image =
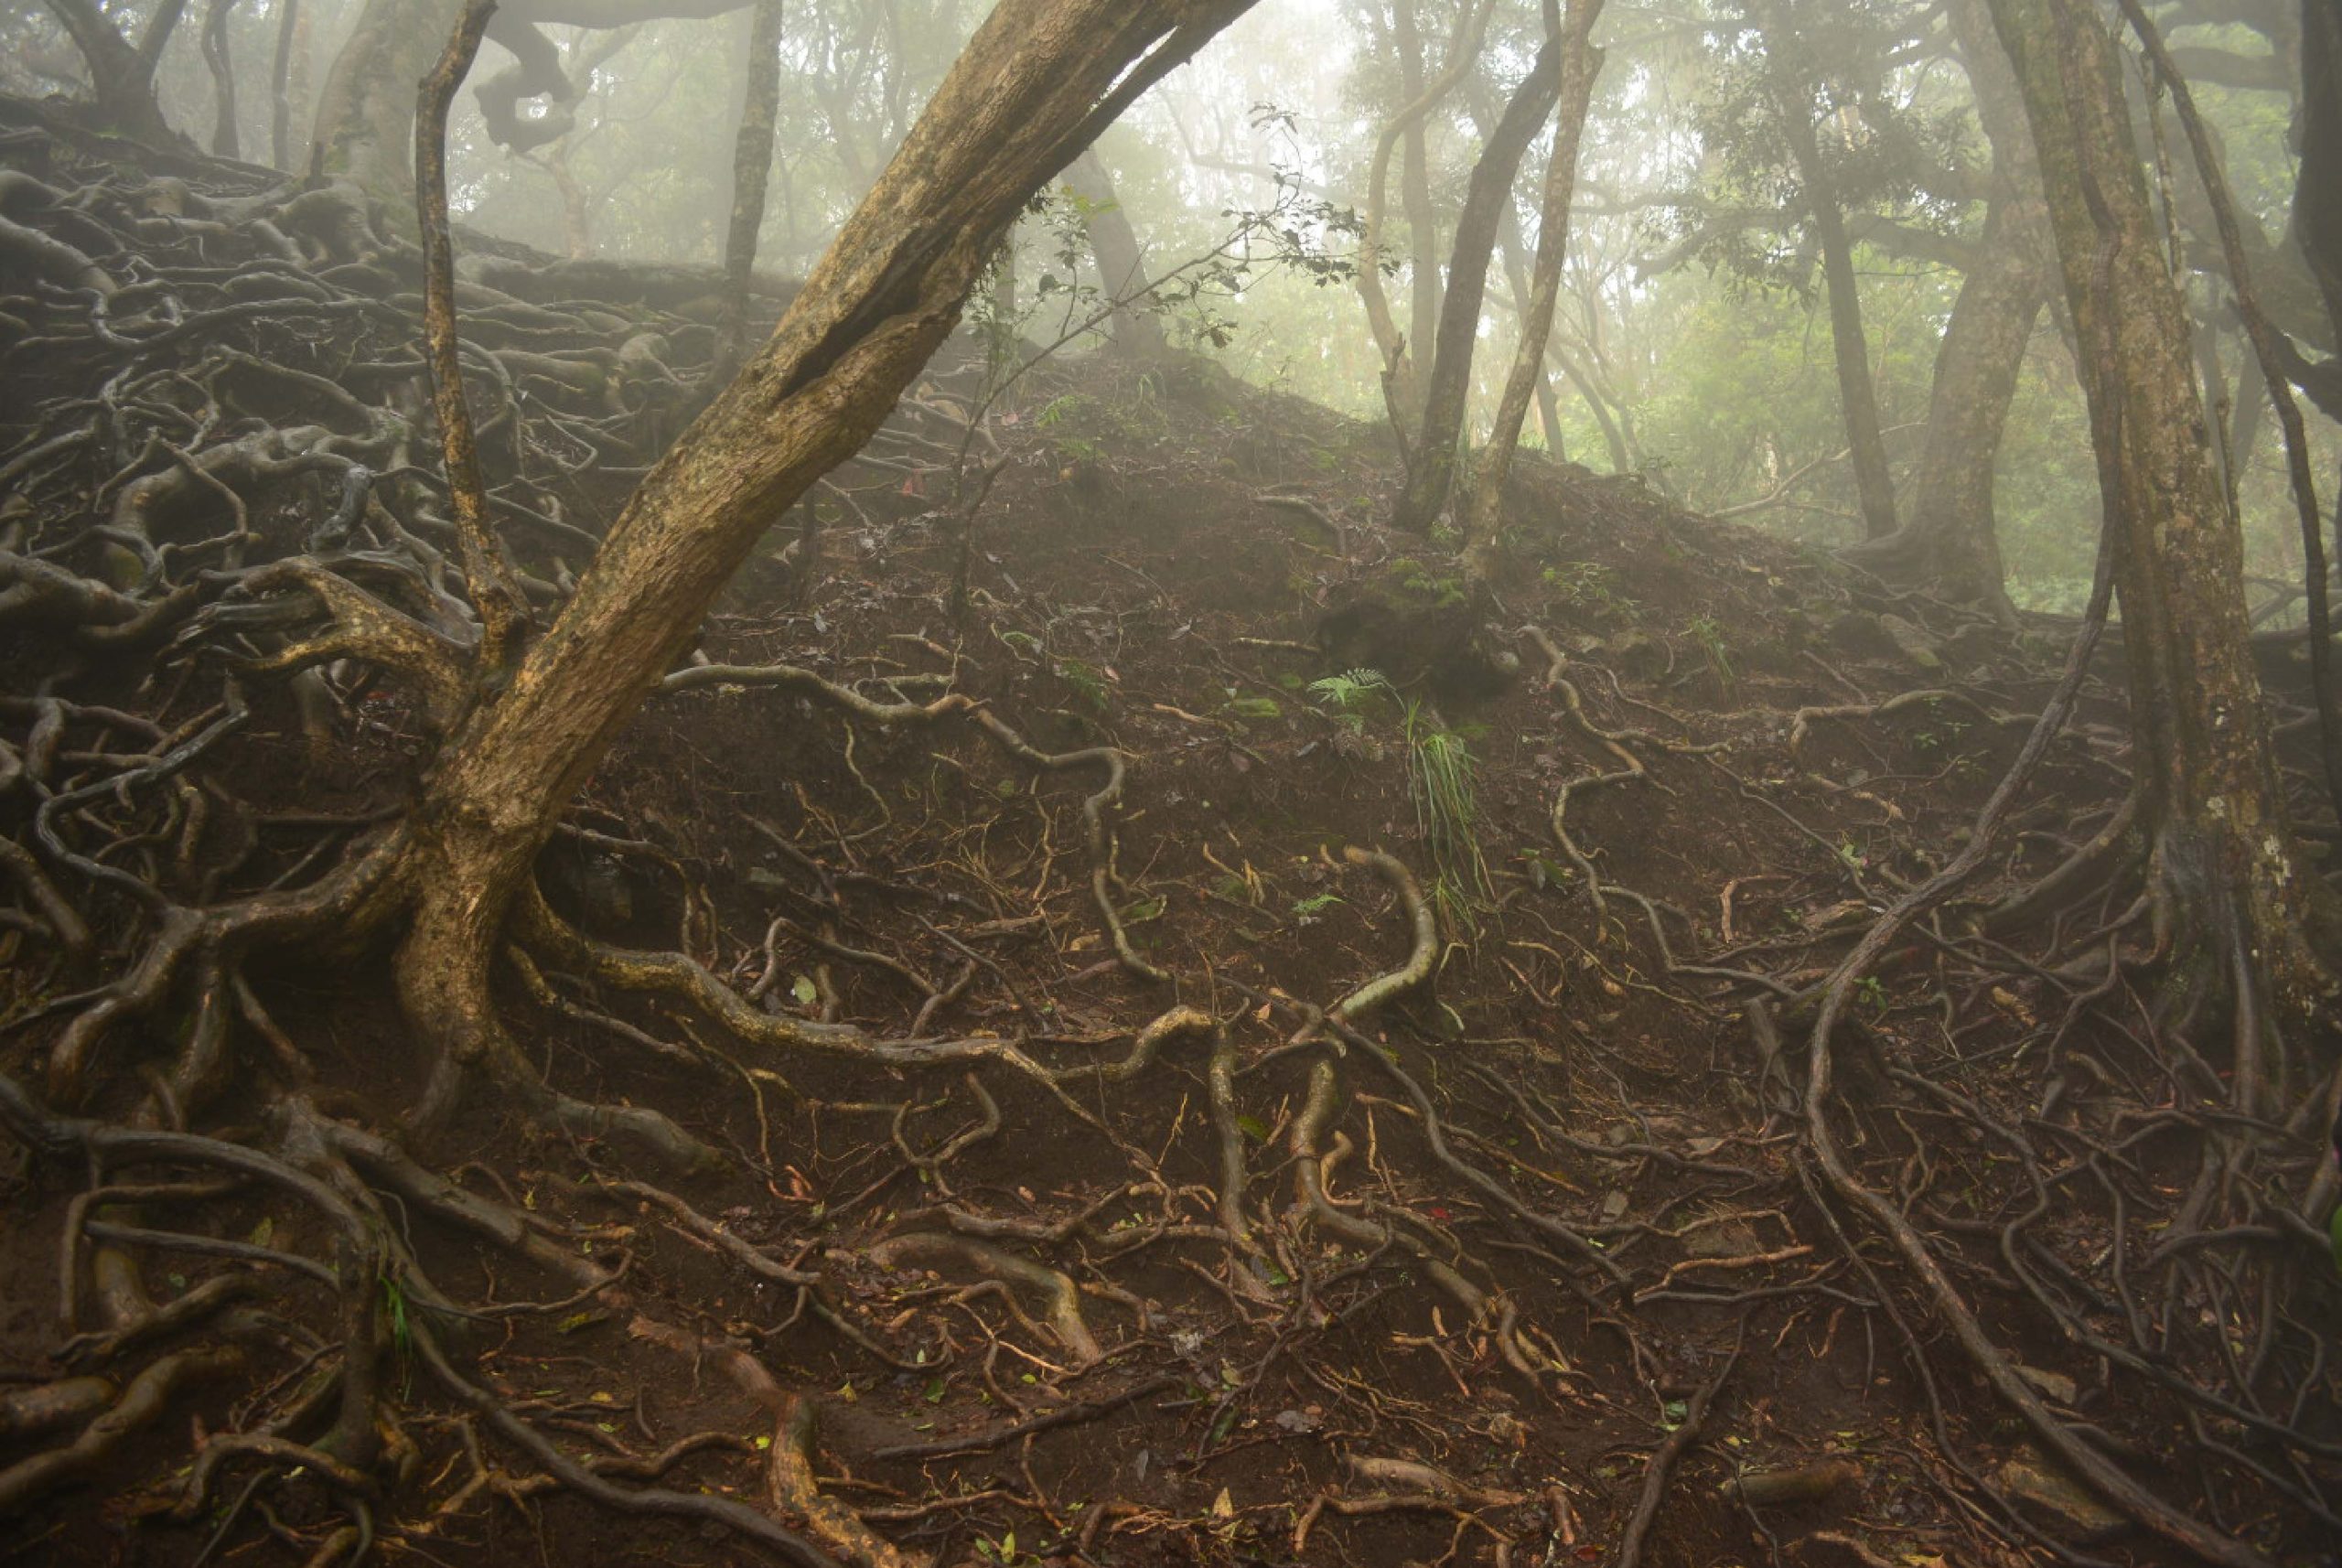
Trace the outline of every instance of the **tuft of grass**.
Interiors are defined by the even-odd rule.
[[[1689,622],[1686,630],[1698,645],[1710,670],[1723,688],[1728,693],[1735,686],[1737,678],[1730,656],[1730,647],[1721,626],[1713,617],[1701,616]]]

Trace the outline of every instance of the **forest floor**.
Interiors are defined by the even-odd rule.
[[[678,1174],[480,1101],[434,1163],[470,1195],[622,1281],[593,1289],[447,1202],[393,1205],[414,1260],[467,1314],[444,1337],[503,1407],[605,1474],[780,1506],[829,1550],[875,1562],[1879,1565],[2180,1561],[2052,1465],[1888,1251],[1801,1158],[1802,1007],[1880,908],[1955,853],[2057,676],[2058,628],[2011,633],[1745,529],[1677,512],[1639,482],[1529,459],[1509,499],[1509,575],[1475,598],[1441,547],[1380,526],[1400,477],[1387,435],[1183,360],[1147,369],[1097,356],[1041,365],[991,410],[978,457],[997,471],[972,515],[916,436],[837,475],[733,586],[702,648],[723,671],[671,679],[598,772],[540,870],[553,909],[603,942],[688,954],[770,1015],[854,1023],[872,1040],[953,1039],[949,1059],[762,1050],[703,1015],[521,959],[505,972],[508,1022],[550,1081],[582,1100],[656,1107],[725,1155],[724,1169]],[[2121,940],[2136,882],[2103,880],[2013,929],[1991,914],[2113,820],[2129,789],[2120,698],[2094,682],[1979,878],[1887,957],[1839,1030],[1833,1122],[1860,1178],[1900,1205],[2022,1379],[2163,1495],[2286,1563],[2338,1560],[2312,1496],[2335,1480],[2331,1279],[2295,1270],[2283,1301],[2156,1269],[2201,1156],[2208,1087],[2171,1065],[2129,970],[2077,980],[2071,955]],[[284,1328],[265,1366],[188,1391],[170,1416],[17,1503],[0,1563],[291,1563],[350,1545],[298,1466],[189,1486],[189,1454],[259,1422],[326,1350],[338,1295],[282,1258],[332,1255],[323,1222],[249,1187],[148,1196],[139,1223],[276,1255],[93,1246],[81,1173],[26,1161],[0,1216],[0,1380],[54,1388],[88,1251],[167,1300],[231,1274]],[[385,1561],[719,1563],[763,1560],[717,1528],[612,1512],[556,1484],[444,1398],[397,1337],[388,1357],[403,1462],[370,1516]],[[252,721],[206,753],[201,776],[263,825],[226,883],[299,876],[317,828],[394,813],[428,752],[414,703],[355,671],[324,737],[279,688],[252,683]],[[244,976],[338,1118],[387,1133],[421,1083],[381,963],[256,961]],[[5,1059],[36,1069],[80,973],[7,929]],[[95,671],[73,693],[177,727],[205,705],[171,677]],[[2223,1355],[2253,1359],[2251,1418],[2207,1412],[2157,1382]],[[42,632],[3,622],[10,721],[29,711]],[[2147,1377],[2083,1338],[2162,1334]],[[761,1368],[819,1438],[800,1448],[745,1363]],[[0,1430],[0,1472],[57,1440]],[[782,664],[888,710],[848,712]],[[910,401],[967,411],[943,378]],[[209,1124],[246,1136],[231,1096]]]

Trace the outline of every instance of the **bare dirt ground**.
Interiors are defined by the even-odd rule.
[[[690,1172],[483,1101],[424,1165],[349,1155],[398,1249],[351,1259],[321,1211],[195,1162],[39,1159],[15,1145],[0,1234],[0,1562],[725,1563],[768,1560],[719,1522],[591,1501],[575,1479],[765,1508],[836,1557],[872,1563],[1931,1564],[2186,1561],[2065,1477],[1947,1326],[1928,1282],[1815,1168],[1803,1028],[1821,981],[1885,905],[1955,854],[2057,676],[2058,628],[2013,634],[1738,528],[1677,513],[1639,482],[1531,461],[1511,496],[1510,574],[1477,596],[1440,546],[1380,527],[1398,475],[1383,435],[1190,362],[1044,365],[992,408],[960,461],[983,363],[964,356],[914,391],[895,430],[791,516],[582,798],[539,873],[553,915],[503,970],[507,1018],[548,1081],[582,1101],[659,1109],[724,1157]],[[306,693],[248,674],[249,720],[167,780],[94,789],[203,728],[226,649],[256,664],[314,605],[236,585],[260,562],[317,553],[338,474],[257,461],[181,484],[206,451],[412,404],[397,254],[340,255],[274,210],[298,260],[260,257],[248,212],[196,211],[145,171],[19,127],[7,211],[99,257],[113,295],[8,273],[0,716],[16,768],[0,813],[91,928],[69,946],[30,890],[4,929],[6,1069],[37,1085],[76,1008],[134,961],[149,915],[44,852],[44,801],[72,795],[71,850],[197,902],[300,883],[400,805],[429,754],[428,706],[401,680],[346,660]],[[1837,1032],[1827,1118],[1857,1180],[1897,1207],[2023,1385],[2164,1498],[2283,1563],[2336,1562],[2331,1265],[2257,1208],[2329,1159],[2319,1127],[2272,1128],[2249,1167],[2220,1100],[2225,1052],[2155,1006],[2134,878],[2114,870],[2004,908],[2117,819],[2129,782],[2120,700],[2093,682],[1978,877],[1889,953]],[[498,482],[527,569],[556,587],[690,402],[692,306],[508,273],[476,316]],[[185,1107],[168,1093],[199,1018],[162,1005],[116,1029],[84,1112],[287,1150],[283,1096],[357,1139],[393,1136],[422,1071],[377,955],[284,951],[242,965],[226,1086]],[[754,1015],[837,1045],[784,1052],[666,991],[611,983],[617,950],[684,954]],[[317,1445],[356,1363],[375,1362],[379,1463],[345,1476]],[[165,637],[86,637],[185,590]],[[115,592],[62,612],[27,560]],[[152,478],[152,532],[120,537],[121,498]],[[242,545],[207,559],[229,491]],[[328,305],[237,313],[303,285]],[[657,371],[617,352],[656,330]]]

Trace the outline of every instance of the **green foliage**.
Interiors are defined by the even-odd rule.
[[[1464,580],[1459,575],[1435,574],[1413,557],[1398,557],[1391,561],[1386,569],[1387,578],[1402,592],[1426,604],[1442,607],[1463,604],[1466,599]]]
[[[1617,575],[1611,568],[1592,561],[1563,562],[1544,567],[1541,578],[1567,604],[1597,618],[1628,622],[1634,621],[1640,607],[1636,600],[1619,592]]]
[[[1094,666],[1079,660],[1060,659],[1054,664],[1055,672],[1094,711],[1103,713],[1109,708],[1112,693],[1111,686],[1103,672]]]
[[[1418,704],[1409,703],[1405,711],[1412,794],[1420,834],[1431,851],[1436,866],[1434,898],[1456,926],[1473,927],[1473,907],[1492,896],[1492,886],[1477,838],[1477,764],[1463,736],[1427,721]]]
[[[1729,642],[1720,624],[1712,617],[1703,615],[1693,618],[1687,624],[1686,631],[1698,646],[1710,671],[1721,686],[1729,692],[1735,686],[1737,677],[1731,660]]]
[[[1309,696],[1332,711],[1334,716],[1355,735],[1363,732],[1371,714],[1397,695],[1381,672],[1361,667],[1313,682],[1306,688]]]

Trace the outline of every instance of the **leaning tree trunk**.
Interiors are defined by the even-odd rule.
[[[2269,1049],[2271,1035],[2331,1001],[2329,895],[2299,856],[2284,812],[2258,677],[2248,650],[2240,529],[2223,495],[2194,377],[2186,303],[2166,265],[2145,174],[2124,105],[2119,49],[2088,0],[1990,0],[1995,24],[2018,73],[2038,151],[2067,295],[2072,309],[2106,501],[2121,531],[2119,579],[2143,823],[2152,848],[2151,874],[2183,983],[2197,995],[2233,999],[2240,1024],[2234,1063],[2239,1109],[2256,1115],[2279,1103],[2288,1053]]]
[[[1803,48],[1786,5],[1774,0],[1765,14],[1766,71],[1785,141],[1797,169],[1822,257],[1826,295],[1842,413],[1865,538],[1879,538],[1896,532],[1894,485],[1885,446],[1864,325],[1852,242],[1831,172],[1821,150],[1801,59]]]
[[[1543,384],[1543,362],[1560,292],[1582,135],[1603,53],[1591,45],[1591,32],[1602,11],[1603,0],[1571,0],[1558,41],[1562,48],[1555,132],[1542,198],[1538,248],[1530,294],[1521,309],[1520,342],[1484,457],[1471,491],[1466,526],[1465,562],[1472,577],[1486,582],[1494,566],[1503,493],[1529,406]]]
[[[494,1059],[499,1035],[487,984],[505,915],[560,813],[665,671],[691,647],[711,602],[766,531],[820,476],[855,452],[951,330],[1001,234],[1026,200],[1144,90],[1251,6],[1252,0],[1002,0],[978,29],[893,160],[810,277],[771,339],[642,481],[555,623],[500,690],[481,703],[452,737],[406,825],[391,881],[407,924],[395,963],[403,1010],[440,1052],[415,1118],[426,1130],[451,1110],[467,1069]]]
[[[1102,306],[1113,307],[1109,321],[1112,346],[1121,354],[1141,360],[1159,358],[1166,348],[1162,324],[1150,300],[1144,298],[1148,280],[1144,251],[1118,199],[1110,175],[1093,149],[1088,149],[1063,172],[1063,180],[1082,204],[1084,226],[1101,277]]]
[[[1502,215],[1526,150],[1555,102],[1560,85],[1560,39],[1548,39],[1512,96],[1473,169],[1459,216],[1433,363],[1417,438],[1411,455],[1406,489],[1393,514],[1393,526],[1405,531],[1427,533],[1445,506],[1450,492],[1469,392],[1470,371],[1488,271]]]

